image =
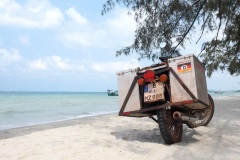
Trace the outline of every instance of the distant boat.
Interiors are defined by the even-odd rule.
[[[109,96],[118,96],[118,91],[107,90],[108,97]]]
[[[214,91],[215,94],[223,94],[225,92],[221,91]]]

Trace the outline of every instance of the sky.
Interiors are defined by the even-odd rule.
[[[57,91],[90,92],[104,92],[108,89],[117,90],[117,81],[116,72],[133,68],[151,65],[153,62],[148,60],[138,61],[138,55],[134,54],[127,56],[116,57],[115,52],[123,47],[130,45],[134,38],[134,33],[136,25],[132,16],[128,15],[125,7],[117,5],[115,9],[103,16],[101,15],[102,7],[106,0],[70,0],[66,1],[52,0],[0,0],[0,91]],[[216,71],[211,78],[207,78],[208,90],[240,90],[240,77],[232,77],[226,72]],[[187,44],[185,49],[181,51],[183,55],[188,54],[193,54],[198,55],[201,49],[201,43],[196,44],[194,42]]]

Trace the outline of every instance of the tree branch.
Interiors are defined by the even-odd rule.
[[[209,19],[209,14],[206,19],[205,19],[201,28],[203,28],[201,34],[196,43],[197,44],[201,38],[205,30],[205,26],[208,19]]]
[[[187,32],[184,33],[184,35],[180,41],[173,50],[174,52],[178,46],[182,43],[186,36],[190,31],[192,29],[193,25],[195,22],[199,14],[203,7],[206,2],[206,0],[204,0],[203,4],[202,4],[197,13],[192,23],[188,29]]]
[[[180,17],[175,24],[173,28],[170,33],[171,34],[174,30],[180,21],[187,12],[185,11]],[[197,0],[197,1],[193,3],[190,7],[187,8],[187,10],[199,2],[201,0]]]
[[[215,36],[216,41],[214,46],[210,53],[216,52],[215,51],[218,44],[217,41],[218,43],[218,35],[221,27],[222,21],[221,5],[221,0],[219,0],[218,6],[219,14],[219,18],[220,20],[218,28],[216,38]]]

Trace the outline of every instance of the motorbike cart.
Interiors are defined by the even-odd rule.
[[[192,54],[188,55],[162,60],[164,62],[143,68],[138,68],[117,72],[119,99],[121,107],[119,112],[119,116],[138,117],[149,117],[158,123],[162,137],[167,144],[173,144],[181,141],[183,132],[183,124],[185,124],[191,128],[208,125],[212,118],[214,113],[214,102],[212,98],[208,93],[207,89],[205,73],[205,68],[197,58]]]

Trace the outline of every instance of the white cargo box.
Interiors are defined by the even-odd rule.
[[[131,86],[135,76],[137,75],[138,68],[134,68],[136,69],[131,69],[123,71],[121,71],[117,73],[118,87],[119,98],[120,106],[124,103],[125,100],[129,90]],[[126,104],[126,106],[124,110],[124,112],[134,111],[136,110],[140,110],[141,108],[140,101],[139,88],[138,83],[135,83],[134,88],[129,99]]]
[[[201,101],[206,104],[208,104],[208,94],[206,81],[205,72],[205,68],[193,54],[189,55],[187,55],[179,57],[168,59],[169,67],[171,67],[172,68],[182,81],[193,94],[195,98]],[[182,102],[186,102],[186,106],[193,108],[200,109],[206,107],[201,103],[191,103],[193,99],[186,91],[178,81],[172,73],[170,73],[170,77],[171,97],[171,102],[174,103]]]

